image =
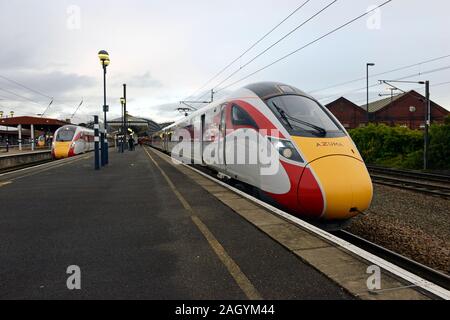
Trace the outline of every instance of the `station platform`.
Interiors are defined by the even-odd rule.
[[[0,176],[0,200],[2,207],[0,218],[0,299],[69,299],[73,298],[106,299],[285,299],[352,299],[348,293],[237,215],[205,190],[155,155],[152,160],[142,147],[138,147],[135,151],[122,154],[110,152],[110,166],[94,172],[92,154],[87,155],[55,165],[44,166],[18,173]],[[75,264],[81,268],[81,290],[68,291],[66,268]],[[180,193],[194,211],[187,210],[179,198]],[[175,193],[156,164],[176,186]]]
[[[51,150],[47,149],[48,150],[42,149],[41,150],[29,151],[14,151],[3,154],[0,154],[0,173],[17,169],[25,167],[52,160]]]
[[[8,157],[12,156],[21,155],[31,154],[47,152],[51,152],[51,149],[49,148],[36,148],[35,150],[27,149],[21,150],[15,149],[11,149],[7,152],[6,153],[5,149],[0,150],[0,157]]]

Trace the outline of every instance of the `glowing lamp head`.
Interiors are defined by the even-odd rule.
[[[99,51],[98,56],[102,65],[107,66],[110,64],[110,60],[108,52],[104,50],[100,50],[102,51]]]

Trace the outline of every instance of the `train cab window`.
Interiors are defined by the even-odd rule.
[[[75,127],[65,127],[60,129],[56,137],[56,141],[63,142],[73,141],[71,140],[73,139],[76,129]]]
[[[255,122],[247,112],[238,106],[234,105],[233,104],[231,113],[232,117],[232,123],[233,125],[244,126],[250,126],[256,128],[257,128],[257,126]]]
[[[280,120],[288,131],[293,135],[305,136],[336,137],[345,136],[345,133],[341,125],[333,119],[327,110],[317,102],[310,98],[304,96],[294,95],[283,95],[271,98],[266,101],[267,105]]]

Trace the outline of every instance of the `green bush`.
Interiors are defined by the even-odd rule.
[[[358,148],[364,160],[368,163],[398,168],[421,169],[423,165],[423,131],[419,130],[412,130],[402,127],[391,127],[384,125],[369,124],[368,126],[354,129],[349,132],[351,136]],[[430,169],[450,170],[450,117],[447,117],[444,125],[434,125],[430,126],[429,165]]]
[[[432,125],[430,128],[430,133],[429,156],[429,164],[430,168],[435,169],[450,169],[450,120],[444,125]],[[450,119],[449,117],[446,118]]]

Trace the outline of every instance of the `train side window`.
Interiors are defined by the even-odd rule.
[[[247,112],[243,109],[238,106],[234,105],[232,107],[232,123],[233,125],[246,126],[252,126],[250,127],[258,128],[255,122]]]

